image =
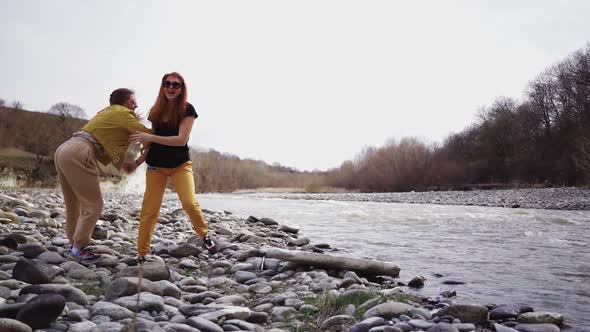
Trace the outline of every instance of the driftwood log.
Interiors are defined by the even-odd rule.
[[[367,275],[384,275],[396,277],[399,276],[400,267],[392,263],[365,259],[351,258],[308,252],[281,249],[277,248],[265,248],[260,251],[267,257],[274,258],[295,263],[297,264],[322,268],[342,270],[349,270],[361,273]]]

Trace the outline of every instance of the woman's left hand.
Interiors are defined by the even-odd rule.
[[[129,136],[129,142],[134,143],[140,143],[143,145],[145,145],[151,142],[152,142],[152,134],[144,133],[138,132],[140,133],[133,134]]]

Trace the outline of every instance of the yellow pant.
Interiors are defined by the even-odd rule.
[[[172,183],[179,197],[183,208],[188,215],[192,223],[194,229],[203,239],[208,231],[201,209],[196,199],[194,181],[192,169],[192,162],[189,161],[175,168],[153,168],[149,166],[146,172],[146,189],[143,198],[142,208],[140,216],[140,222],[138,240],[138,256],[145,256],[149,251],[151,243],[151,239],[157,220],[167,182],[168,177],[171,177]]]

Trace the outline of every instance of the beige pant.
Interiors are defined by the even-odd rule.
[[[99,184],[99,172],[94,145],[89,141],[80,137],[74,137],[60,145],[56,151],[54,161],[63,194],[66,210],[66,233],[70,243],[78,248],[82,248],[89,244],[93,230],[102,212],[103,202]]]

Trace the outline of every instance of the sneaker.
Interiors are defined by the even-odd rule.
[[[144,264],[144,263],[148,261],[147,260],[146,256],[138,256],[136,259],[137,265]]]
[[[215,242],[211,239],[209,235],[207,234],[203,240],[204,244],[204,247],[208,250],[210,254],[214,254],[214,253],[218,252],[218,248]]]
[[[78,255],[73,255],[70,250],[70,252],[67,257],[71,260],[78,262],[82,264],[93,264],[97,262],[101,259],[101,256],[93,253],[93,252],[85,247],[85,248],[82,249]]]

